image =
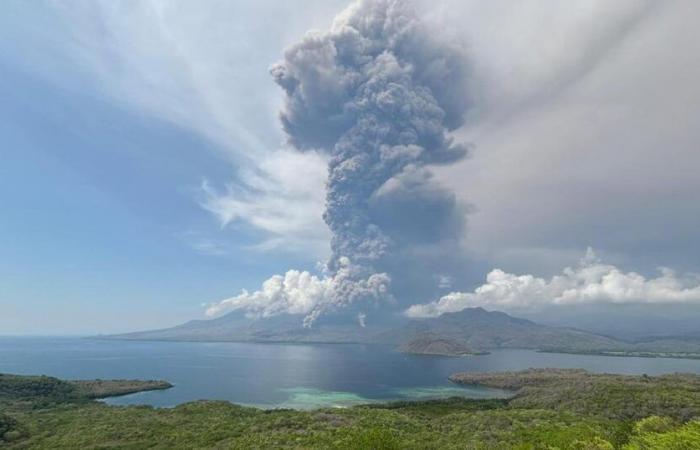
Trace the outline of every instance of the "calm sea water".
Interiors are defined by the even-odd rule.
[[[500,350],[488,355],[463,358],[454,358],[405,355],[380,347],[357,345],[320,345],[107,341],[76,338],[34,338],[0,337],[0,372],[22,374],[43,374],[68,379],[118,378],[166,379],[176,386],[167,391],[147,392],[107,400],[111,405],[148,404],[156,406],[172,406],[197,399],[216,399],[263,407],[312,408],[322,406],[340,406],[388,400],[438,398],[458,395],[476,398],[500,397],[506,394],[501,391],[478,388],[464,388],[451,384],[446,378],[451,374],[462,371],[495,371],[523,369],[534,367],[583,368],[597,372],[636,374],[657,374],[677,372],[700,373],[700,360],[632,358],[538,353],[524,350]]]

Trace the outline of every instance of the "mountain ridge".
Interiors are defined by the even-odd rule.
[[[428,319],[404,319],[402,323],[360,326],[356,323],[318,323],[312,328],[301,327],[301,316],[283,315],[261,319],[251,319],[240,314],[232,313],[210,320],[193,320],[171,328],[104,336],[100,338],[107,339],[177,341],[287,343],[319,343],[388,344],[403,352],[449,356],[459,356],[484,353],[496,349],[526,349],[549,352],[596,354],[615,356],[643,356],[698,357],[700,353],[700,342],[665,339],[632,342],[575,328],[561,327],[540,324],[529,319],[518,318],[500,311],[488,311],[480,307],[474,307]]]

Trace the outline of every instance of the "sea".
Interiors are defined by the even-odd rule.
[[[312,409],[322,407],[340,407],[390,401],[436,399],[457,396],[472,398],[502,398],[511,394],[504,391],[479,387],[463,387],[451,383],[447,376],[459,372],[490,372],[536,368],[582,368],[593,372],[654,375],[677,372],[700,374],[700,360],[662,358],[619,357],[544,353],[528,350],[495,350],[491,354],[456,358],[402,354],[381,346],[345,344],[286,344],[171,342],[103,340],[84,337],[0,337],[0,373],[52,376],[67,379],[160,379],[170,381],[175,386],[168,390],[139,393],[102,400],[113,405],[151,405],[157,407],[170,407],[196,400],[224,400],[239,404],[264,408]]]

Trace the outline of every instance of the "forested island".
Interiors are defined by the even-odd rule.
[[[656,376],[632,376],[588,373],[582,370],[535,369],[519,372],[479,374],[455,374],[450,378],[455,383],[512,389],[513,397],[506,399],[474,400],[459,398],[418,402],[403,402],[309,411],[256,409],[219,401],[199,401],[161,409],[145,406],[115,407],[93,400],[97,397],[139,390],[168,388],[169,383],[160,381],[65,381],[50,377],[0,375],[0,446],[13,449],[52,448],[319,448],[352,449],[541,449],[700,449],[700,376],[683,374]]]

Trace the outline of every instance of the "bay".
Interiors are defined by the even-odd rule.
[[[379,346],[332,344],[274,344],[123,341],[68,337],[0,337],[0,372],[33,375],[43,374],[66,379],[163,379],[175,384],[172,389],[111,398],[104,401],[114,405],[146,404],[161,407],[168,407],[194,400],[224,400],[257,407],[308,409],[320,407],[339,407],[394,400],[415,400],[460,396],[472,398],[495,398],[509,395],[503,391],[474,387],[460,387],[449,382],[447,376],[457,372],[485,372],[524,369],[534,367],[581,368],[596,372],[655,375],[675,372],[700,373],[700,360],[600,356],[541,353],[529,350],[497,350],[488,355],[459,358],[407,355]]]

